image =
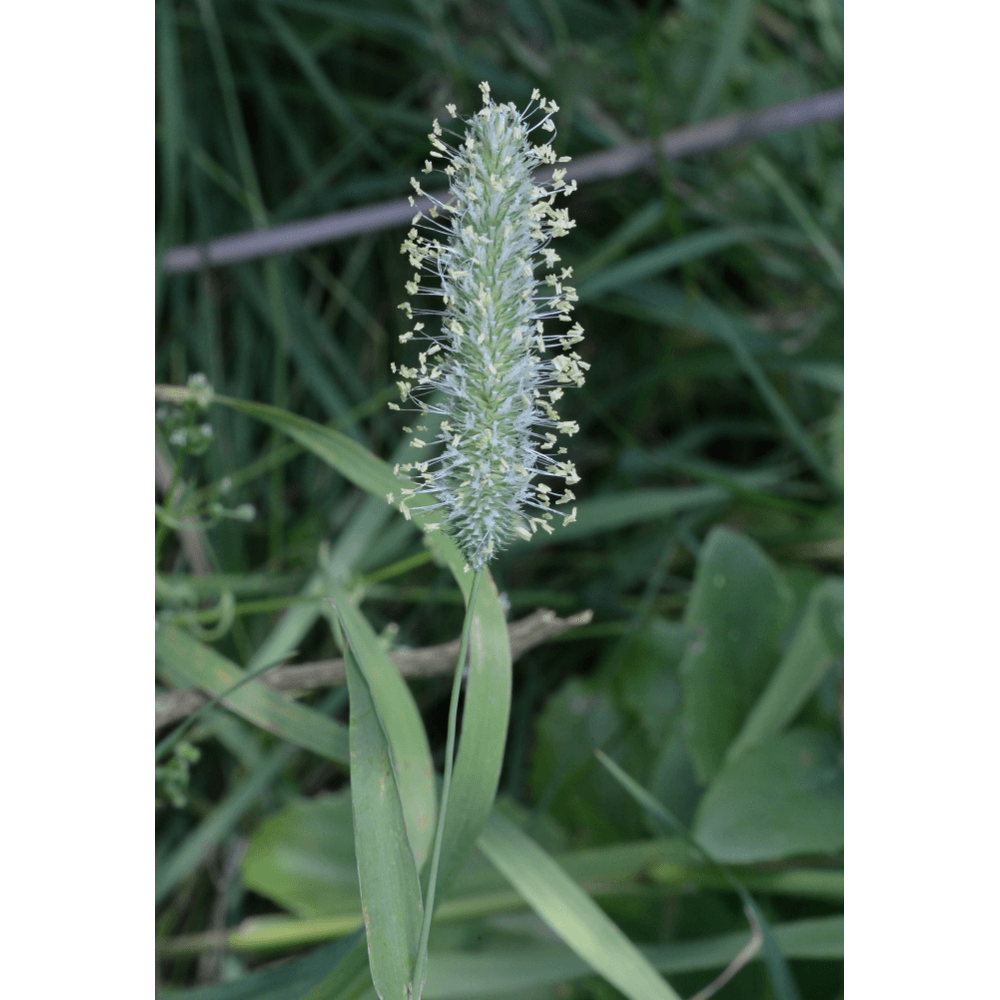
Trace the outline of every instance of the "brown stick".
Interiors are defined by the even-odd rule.
[[[512,657],[515,661],[525,652],[571,628],[589,624],[593,611],[587,610],[563,619],[549,609],[538,609],[530,615],[507,626]],[[261,677],[261,682],[276,691],[308,690],[345,684],[345,668],[343,659],[338,658],[286,666],[276,666]],[[430,677],[449,673],[454,667],[460,644],[459,638],[450,642],[415,650],[396,650],[388,654],[404,677]],[[207,702],[206,696],[197,690],[177,690],[156,695],[156,729],[192,714]]]
[[[418,209],[428,211],[432,203],[426,198],[415,199],[415,207],[405,197],[266,228],[221,237],[200,245],[176,246],[165,253],[162,264],[164,274],[178,274],[286,253],[372,231],[377,231],[407,224]],[[702,153],[801,127],[808,123],[843,118],[844,93],[842,88],[750,113],[726,116],[678,129],[662,137],[657,145],[669,160]],[[645,140],[578,157],[568,167],[567,182],[576,179],[581,183],[626,175],[653,161],[657,142]],[[538,172],[539,184],[551,176],[551,169]],[[447,198],[447,192],[437,191],[435,197]]]

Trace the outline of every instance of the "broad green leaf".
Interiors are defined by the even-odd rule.
[[[690,821],[701,792],[683,732],[683,702],[680,677],[680,665],[693,635],[687,626],[653,617],[646,629],[629,646],[616,673],[615,682],[620,703],[637,715],[646,733],[651,752],[645,760],[626,764],[620,753],[614,755],[632,775],[641,776],[648,790],[685,822]],[[651,825],[648,814],[642,813],[647,828]]]
[[[623,650],[612,679],[617,697],[622,705],[632,711],[639,719],[652,746],[658,748],[671,731],[674,717],[679,713],[681,706],[679,667],[692,636],[687,626],[653,616],[645,627]]]
[[[265,819],[253,834],[242,862],[242,879],[246,887],[271,899],[290,912],[301,917],[343,915],[360,918],[361,912],[350,796],[350,788],[310,800],[296,799],[279,812]]]
[[[265,686],[260,681],[252,680],[230,693],[223,703],[246,720],[296,745],[342,765],[347,765],[349,760],[347,732],[343,725],[291,700]],[[165,663],[172,675],[213,695],[220,694],[241,680],[246,674],[237,665],[174,626],[162,626],[156,632],[156,655]]]
[[[652,759],[649,744],[641,726],[629,725],[627,716],[598,679],[571,677],[549,699],[537,720],[531,779],[539,811],[550,814],[567,829],[586,831],[587,843],[604,843],[641,836],[644,829],[641,813],[597,764],[593,754],[596,748],[613,745],[617,756],[631,769],[647,767]]]
[[[381,999],[406,998],[416,959],[423,911],[419,879],[409,842],[388,743],[365,677],[357,666],[350,644],[345,650],[345,664],[350,700],[350,737],[352,805],[357,862],[372,979]]]
[[[339,616],[356,661],[364,676],[387,740],[408,836],[418,871],[423,867],[432,843],[437,810],[431,753],[425,729],[413,696],[395,664],[390,659],[365,618],[352,604],[346,592],[339,585],[330,585],[330,594],[336,604],[336,611],[328,607],[327,617]]]
[[[678,1000],[677,995],[638,949],[617,926],[546,852],[512,823],[493,812],[478,842],[480,849],[524,897],[543,920],[592,968],[632,1000]]]
[[[780,733],[792,720],[821,681],[836,658],[836,652],[831,646],[823,616],[831,617],[843,609],[843,580],[828,579],[817,585],[810,594],[806,609],[785,653],[765,689],[751,710],[739,734],[728,750],[726,759],[729,764],[747,750]]]
[[[700,780],[709,782],[722,766],[726,751],[770,677],[780,657],[780,640],[792,613],[793,597],[773,563],[754,542],[723,527],[712,530],[702,549],[684,622],[696,635],[681,665],[687,739]]]
[[[817,619],[828,644],[837,657],[842,657],[844,652],[844,601],[843,578],[837,579],[831,578],[825,591],[818,604],[817,613]]]
[[[752,747],[718,774],[697,808],[693,834],[716,860],[748,864],[816,853],[836,853],[843,848],[843,772],[837,748],[826,735],[800,728]]]
[[[689,747],[684,738],[682,723],[674,727],[669,737],[661,745],[654,759],[645,783],[648,790],[684,823],[689,825],[702,790],[697,778]]]

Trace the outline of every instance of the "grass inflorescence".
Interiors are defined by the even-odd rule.
[[[415,322],[399,339],[421,343],[417,367],[400,366],[398,385],[402,400],[414,403],[418,417],[433,414],[440,418],[430,436],[442,451],[429,461],[401,463],[396,470],[416,474],[415,487],[404,489],[400,504],[405,513],[409,496],[431,499],[419,509],[441,511],[441,525],[455,538],[472,568],[480,569],[517,535],[528,538],[539,528],[552,532],[553,506],[566,505],[576,498],[569,487],[580,479],[557,436],[577,433],[578,423],[562,419],[556,408],[566,386],[583,386],[587,365],[573,348],[583,339],[583,328],[570,317],[576,296],[570,267],[559,267],[560,256],[549,244],[574,226],[566,208],[557,206],[557,198],[573,193],[577,185],[565,183],[565,168],[555,168],[547,186],[533,176],[537,167],[570,159],[556,156],[549,139],[556,130],[551,118],[559,107],[535,92],[525,109],[492,101],[489,84],[482,83],[483,108],[465,122],[466,134],[450,145],[437,119],[428,138],[450,184],[451,200],[433,199],[429,217],[418,211],[402,249],[416,270],[406,289],[412,296],[441,298],[443,309],[414,308],[408,300],[399,307]],[[417,424],[413,445],[426,447],[429,425]],[[558,491],[538,479],[541,475],[562,480]],[[576,507],[563,513],[563,524],[575,521]],[[425,174],[434,170],[434,160],[425,161]],[[412,180],[417,195],[424,195],[420,182]],[[422,317],[440,317],[430,327]]]

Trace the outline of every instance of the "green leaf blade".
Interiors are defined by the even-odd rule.
[[[810,594],[804,614],[783,657],[765,689],[747,717],[739,734],[728,750],[726,760],[732,762],[749,749],[779,734],[794,717],[820,683],[835,659],[824,617],[834,615],[838,607],[843,615],[843,582],[831,579],[818,584]]]
[[[844,838],[843,772],[837,749],[827,735],[807,729],[796,729],[768,740],[744,753],[717,776],[697,808],[693,833],[706,850],[719,861],[748,864],[817,853],[835,853],[842,850]]]
[[[542,848],[513,824],[494,811],[478,841],[480,849],[524,897],[543,920],[592,968],[632,1000],[680,1000],[676,993],[618,927]]]
[[[414,698],[398,669],[378,643],[376,635],[362,614],[353,607],[345,591],[336,585],[329,588],[337,609],[329,609],[328,615],[338,615],[355,659],[367,682],[369,692],[389,746],[394,775],[403,811],[408,838],[418,870],[423,867],[432,842],[437,808],[431,753],[426,733]]]
[[[439,883],[444,887],[462,866],[485,826],[492,810],[503,764],[510,710],[512,683],[512,659],[506,622],[495,584],[487,571],[484,581],[487,585],[479,588],[470,637],[469,666],[462,720],[440,860]],[[470,596],[471,577],[452,564],[452,571],[467,600]]]
[[[348,733],[343,725],[287,698],[256,680],[251,680],[228,695],[223,703],[242,718],[277,736],[324,758],[345,766],[349,763]],[[245,672],[220,654],[174,626],[161,626],[156,633],[156,656],[167,665],[171,674],[213,695],[221,694],[245,677]]]
[[[780,639],[792,612],[792,595],[772,562],[753,541],[727,529],[717,528],[710,533],[703,547],[684,621],[698,636],[688,649],[681,666],[688,742],[700,780],[710,781],[723,765],[727,750],[764,687],[780,657]]]
[[[416,959],[423,911],[419,880],[407,833],[388,743],[368,685],[349,647],[344,653],[350,701],[351,795],[360,888],[372,978],[381,1000],[406,997]]]

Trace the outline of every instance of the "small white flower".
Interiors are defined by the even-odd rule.
[[[256,509],[254,505],[250,503],[246,503],[238,506],[233,512],[234,517],[245,522],[252,522],[256,516]]]

